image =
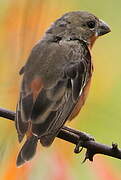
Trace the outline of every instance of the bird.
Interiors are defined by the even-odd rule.
[[[20,166],[32,159],[35,155],[38,142],[39,141],[41,145],[47,147],[51,145],[61,129],[67,121],[71,121],[80,111],[86,100],[89,90],[92,76],[93,72],[93,65],[91,55],[91,50],[93,45],[97,38],[101,36],[110,32],[110,28],[105,22],[98,18],[93,14],[86,11],[71,11],[73,12],[68,12],[63,15],[53,23],[45,33],[41,39],[34,46],[31,51],[26,63],[21,69],[19,73],[22,77],[22,81],[21,85],[20,94],[16,109],[15,127],[16,127],[19,143],[23,140],[24,136],[26,136],[26,140],[19,153],[16,162],[17,166]]]

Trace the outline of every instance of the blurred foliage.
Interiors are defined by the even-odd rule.
[[[107,0],[108,1],[84,0],[33,0],[0,0],[0,53],[1,57],[0,64],[0,106],[13,110],[15,110],[17,101],[19,94],[20,78],[18,73],[20,68],[25,62],[28,55],[35,42],[40,39],[44,32],[54,20],[66,12],[76,10],[86,10],[91,12],[105,21],[110,25],[112,32],[104,37],[100,38],[95,44],[92,52],[95,70],[93,76],[92,85],[88,99],[84,107],[77,118],[68,125],[94,135],[99,142],[110,144],[113,142],[117,142],[121,148],[121,78],[121,55],[120,51],[121,47],[120,45],[121,39],[121,23],[120,19],[121,13],[120,9],[121,5],[121,1]],[[61,140],[56,139],[52,146],[49,149],[38,146],[38,151],[36,157],[30,163],[20,168],[16,168],[15,163],[17,154],[21,145],[18,144],[16,131],[13,123],[7,120],[1,118],[0,125],[0,180],[44,180],[42,179],[50,180],[78,180],[82,179],[87,180],[121,180],[121,161],[111,158],[100,156],[96,156],[93,163],[87,162],[85,164],[81,164],[84,156],[84,152],[76,156],[73,152],[74,146]]]

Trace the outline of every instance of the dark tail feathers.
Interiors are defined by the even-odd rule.
[[[21,166],[22,165],[31,159],[32,159],[36,152],[36,150],[38,139],[37,137],[33,135],[34,136],[32,136],[28,139],[27,139],[18,155],[17,160],[16,162],[17,166]]]

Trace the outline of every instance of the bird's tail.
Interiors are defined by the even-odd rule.
[[[36,150],[38,139],[37,137],[33,135],[34,136],[32,136],[28,139],[26,141],[20,151],[17,158],[17,163],[16,161],[17,166],[21,166],[22,165],[31,159],[32,159],[36,152]]]

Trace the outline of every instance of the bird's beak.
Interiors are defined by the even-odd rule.
[[[97,36],[101,36],[110,32],[111,31],[110,28],[104,21],[100,20],[99,23],[98,29],[97,32]]]

